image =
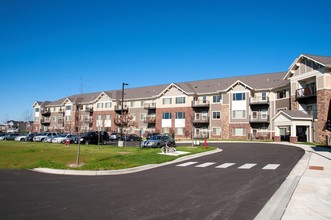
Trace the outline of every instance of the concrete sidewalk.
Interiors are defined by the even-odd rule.
[[[300,180],[290,200],[282,217],[283,220],[303,219],[307,220],[310,219],[323,220],[321,219],[330,220],[331,218],[331,153],[329,148],[315,147],[306,147],[306,150],[309,154],[309,159],[308,164],[300,179]]]
[[[288,145],[296,146],[304,149],[306,153],[294,168],[290,174],[281,186],[256,217],[256,220],[268,219],[279,220],[330,220],[331,218],[331,149],[320,147],[313,147],[305,145],[291,144],[285,143]]]

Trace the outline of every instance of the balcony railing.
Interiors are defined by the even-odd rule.
[[[196,107],[194,108],[201,107],[209,107],[210,105],[209,101],[205,100],[194,100],[196,101],[192,101],[192,107]]]
[[[269,97],[251,97],[250,100],[250,105],[262,105],[269,104]]]
[[[84,121],[84,123],[92,123],[93,121],[93,119],[89,118],[85,118]]]
[[[44,115],[48,115],[52,112],[49,111],[51,110],[47,108],[46,109],[42,109],[41,114]]]
[[[156,117],[154,116],[150,116],[152,117],[145,117],[144,119],[144,123],[150,123],[151,124],[156,123]]]
[[[209,117],[208,116],[200,117],[194,117],[193,115],[193,119],[192,122],[195,123],[209,123]]]
[[[91,112],[93,112],[93,108],[91,107],[87,107],[86,109],[85,107],[85,112],[93,113]]]
[[[306,88],[301,88],[296,90],[296,98],[298,99],[303,98],[312,97],[316,96],[316,87],[304,87]]]
[[[250,123],[269,123],[269,117],[270,119],[269,115],[263,114],[258,114],[256,115],[250,115],[249,119]]]
[[[192,137],[193,135],[193,139],[208,139],[209,137],[208,131],[207,133],[193,133]]]
[[[50,119],[48,118],[42,118],[41,120],[41,124],[50,124]]]
[[[145,104],[144,105],[144,109],[148,110],[151,109],[156,109],[156,103],[147,103]]]
[[[115,111],[119,111],[117,112],[122,111],[122,107],[119,103],[118,105],[115,105]],[[129,109],[128,105],[123,105],[123,111],[128,111],[128,107]]]

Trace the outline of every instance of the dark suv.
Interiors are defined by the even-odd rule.
[[[101,131],[100,134],[100,138],[99,136],[99,132],[95,131],[90,131],[81,135],[80,140],[81,143],[84,144],[88,145],[89,144],[98,144],[98,141],[101,144],[106,144],[109,140],[109,136],[107,132]]]

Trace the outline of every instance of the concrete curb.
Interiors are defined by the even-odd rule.
[[[184,156],[172,161],[167,162],[160,164],[149,164],[137,167],[130,168],[126,169],[116,170],[75,170],[59,169],[41,168],[37,168],[31,169],[31,171],[50,174],[65,175],[71,175],[88,176],[92,176],[113,175],[117,175],[128,174],[147,170],[179,162],[193,159],[195,158],[204,156],[220,152],[223,150],[218,148],[216,149],[211,151],[190,155]]]
[[[293,146],[301,148],[305,150],[305,154],[303,156],[298,162],[286,179],[266,204],[254,219],[257,220],[262,220],[266,219],[275,220],[280,220],[282,217],[292,197],[294,192],[298,185],[301,178],[307,169],[310,160],[311,154],[311,150],[309,146],[304,145],[284,143],[284,145]]]

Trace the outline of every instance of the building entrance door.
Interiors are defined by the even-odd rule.
[[[296,129],[297,137],[297,141],[300,142],[307,142],[307,126],[297,126]]]

